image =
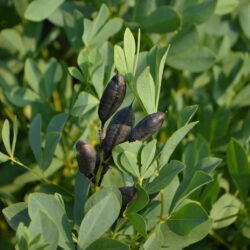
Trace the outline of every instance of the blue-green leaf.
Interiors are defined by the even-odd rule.
[[[160,159],[160,168],[167,164],[172,154],[177,146],[180,142],[185,136],[198,122],[193,122],[191,123],[186,125],[182,127],[175,132],[173,133],[164,146],[161,152]]]
[[[139,97],[146,111],[148,115],[149,114],[156,112],[155,99],[155,84],[153,79],[150,73],[150,69],[148,66],[141,74],[138,78],[136,84],[136,90]]]
[[[45,19],[51,15],[64,1],[65,0],[52,0],[48,1],[40,0],[35,0],[29,4],[24,14],[25,18],[32,21],[41,21],[44,19]]]
[[[5,148],[7,152],[10,156],[12,155],[11,151],[10,142],[10,127],[9,122],[6,118],[5,120],[2,128],[2,138]]]
[[[121,205],[119,201],[113,193],[109,194],[99,202],[91,208],[85,216],[81,224],[79,234],[78,241],[77,246],[78,244],[78,250],[82,250],[86,249],[89,245],[102,236],[112,225],[119,215]]]
[[[232,178],[234,183],[239,190],[241,199],[244,201],[246,201],[248,197],[248,194],[250,186],[249,177],[250,179],[250,169],[246,152],[244,150],[240,144],[236,141],[236,140],[232,139],[228,145],[227,152],[227,163],[229,172]]]
[[[11,205],[7,207],[2,210],[4,216],[10,226],[13,230],[17,230],[17,228],[20,222],[23,222],[27,227],[28,223],[29,225],[30,219],[28,215],[28,208],[27,203],[23,202],[19,202]]]
[[[33,119],[31,122],[29,132],[29,143],[31,147],[33,153],[38,164],[40,165],[42,161],[42,154],[41,145],[42,141],[41,136],[41,128],[42,118],[40,114],[37,114]]]

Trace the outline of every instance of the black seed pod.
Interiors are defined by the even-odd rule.
[[[94,173],[96,161],[96,154],[95,150],[92,145],[91,145],[80,140],[76,143],[75,149],[76,147],[77,155],[77,160],[79,168],[79,171],[84,174],[87,178],[91,179],[94,177]]]
[[[133,141],[140,140],[142,141],[146,139],[158,130],[162,126],[163,122],[165,119],[165,113],[161,112],[157,112],[149,115],[142,119],[132,130],[129,136],[128,140],[131,142]]]
[[[99,117],[102,123],[102,127],[103,127],[105,123],[115,112],[119,107],[123,101],[126,93],[126,85],[123,77],[121,74],[117,73],[109,82],[106,87],[104,91],[100,100],[100,102],[98,112]]]
[[[120,187],[119,189],[121,193],[122,197],[122,204],[120,213],[120,217],[122,217],[122,214],[126,208],[127,204],[134,199],[137,193],[137,189],[134,187]]]
[[[104,158],[107,159],[111,154],[111,152],[114,146],[119,144],[125,141],[131,131],[132,128],[134,123],[134,114],[132,110],[132,102],[129,106],[122,109],[117,112],[113,117],[108,127],[106,132],[106,136],[102,143],[102,147],[104,154]]]

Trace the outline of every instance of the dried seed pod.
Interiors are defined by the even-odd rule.
[[[165,119],[165,113],[161,112],[157,112],[149,115],[142,119],[132,130],[129,136],[128,135],[128,140],[131,142],[136,140],[140,140],[142,141],[146,139],[158,130],[162,126],[163,122]]]
[[[79,168],[79,171],[84,174],[87,178],[91,179],[94,177],[94,173],[96,162],[96,154],[95,150],[92,145],[91,145],[80,140],[76,143],[75,149],[76,147],[77,155],[77,160]]]
[[[126,84],[122,75],[118,73],[109,81],[104,91],[100,100],[100,102],[98,112],[99,117],[102,123],[102,127],[103,127],[105,123],[115,112],[119,107],[123,101],[126,93]]]
[[[125,141],[131,131],[132,128],[134,123],[134,114],[132,110],[132,102],[129,106],[122,109],[117,112],[113,117],[108,127],[106,132],[106,136],[102,143],[102,147],[104,154],[104,158],[106,159],[111,156],[111,152],[114,146],[119,144]]]
[[[122,195],[122,208],[125,209],[128,203],[133,200],[133,199],[136,195],[137,193],[137,189],[134,187],[120,187],[119,189]]]

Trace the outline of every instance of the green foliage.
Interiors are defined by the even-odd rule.
[[[145,0],[119,1],[19,0],[0,1],[0,108],[0,205],[2,212],[0,219],[0,246],[4,249],[85,249],[89,250],[108,249],[124,250],[143,249],[147,250],[212,248],[217,249],[248,249],[250,234],[250,205],[249,198],[250,182],[249,147],[250,139],[250,89],[249,85],[250,67],[249,45],[250,5],[248,0],[185,0],[167,1]],[[130,105],[135,118],[134,126],[147,115],[162,111],[166,118],[160,129],[146,140],[129,142],[129,135],[120,143],[114,147],[109,157],[103,154],[103,140],[110,118],[102,129],[97,110],[105,87],[117,71],[123,76],[126,83],[126,94],[119,110]],[[97,152],[96,164],[93,176],[87,178],[78,171],[75,146],[78,138],[94,146]],[[124,124],[119,129],[128,129]]]

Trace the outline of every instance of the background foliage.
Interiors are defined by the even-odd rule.
[[[28,241],[30,249],[55,249],[58,245],[64,249],[72,249],[77,240],[79,249],[100,249],[111,247],[115,249],[139,249],[159,249],[167,244],[170,249],[180,249],[186,247],[192,249],[247,249],[250,244],[250,204],[249,200],[250,172],[249,166],[250,116],[250,57],[250,3],[246,0],[108,0],[102,1],[30,0],[0,0],[0,124],[2,131],[0,150],[0,205],[3,212],[0,216],[0,246],[10,250],[16,243],[20,250],[25,248]],[[81,137],[98,148],[98,128],[100,124],[97,114],[98,103],[105,86],[116,70],[126,76],[129,88],[124,105],[136,96],[135,113],[137,122],[148,113],[167,110],[167,119],[155,140],[144,143],[122,144],[115,149],[113,156],[116,165],[106,175],[102,184],[104,189],[89,198],[89,183],[78,173],[74,149],[75,142]],[[138,198],[128,206],[126,222],[121,220],[112,226],[119,214],[121,204],[120,195],[116,187],[136,184],[136,178],[151,178],[140,191]],[[150,159],[145,158],[150,151],[161,152],[158,163],[150,165]],[[159,191],[160,195],[148,204],[147,195]],[[153,176],[153,172],[147,172],[149,165],[151,169],[160,168],[160,176]],[[136,157],[140,157],[143,168],[136,169]]]

